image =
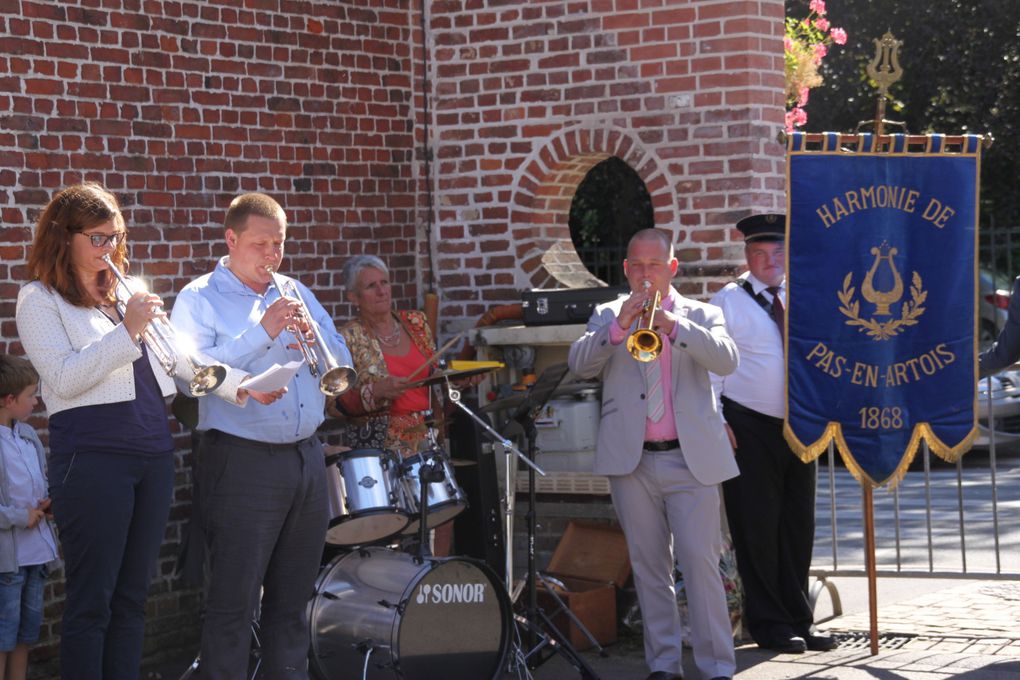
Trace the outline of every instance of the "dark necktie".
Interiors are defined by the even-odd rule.
[[[770,313],[772,318],[778,326],[780,334],[785,346],[785,311],[781,299],[779,295],[781,287],[773,286],[766,289],[772,296],[772,303]]]

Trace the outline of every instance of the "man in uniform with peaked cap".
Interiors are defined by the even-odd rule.
[[[721,398],[722,412],[741,474],[723,483],[725,506],[745,595],[744,618],[749,633],[760,647],[786,653],[833,649],[837,644],[833,637],[816,633],[813,627],[813,613],[807,590],[814,534],[815,465],[802,462],[783,439],[785,408],[785,215],[763,214],[743,218],[736,225],[744,237],[748,271],[719,291],[710,302],[722,308],[728,332],[737,345],[741,361],[736,371],[726,376],[713,376],[714,389]]]

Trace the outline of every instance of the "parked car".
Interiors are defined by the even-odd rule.
[[[982,267],[979,271],[979,311],[980,321],[978,343],[983,347],[991,343],[996,337],[1005,324],[1012,288],[1012,281],[1004,274]]]
[[[981,379],[978,386],[978,395],[979,437],[974,444],[975,448],[987,448],[990,442],[989,413],[993,415],[993,424],[996,446],[1010,446],[1014,444],[1020,445],[1020,371],[1013,370],[1003,372],[988,379]],[[991,383],[991,402],[989,405],[989,379]]]

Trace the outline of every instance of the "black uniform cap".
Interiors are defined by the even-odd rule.
[[[786,218],[783,214],[761,214],[745,217],[736,224],[736,228],[744,235],[745,243],[758,242],[770,242],[785,241]]]

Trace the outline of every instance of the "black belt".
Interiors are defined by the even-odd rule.
[[[774,425],[782,426],[785,419],[772,416],[749,408],[729,398],[722,396],[721,401],[725,409],[731,410],[735,412],[766,421]]]
[[[211,429],[205,432],[207,437],[210,437],[213,443],[222,443],[271,452],[285,450],[298,450],[306,443],[314,439],[314,435],[304,439],[289,443],[280,443],[262,442],[241,437],[215,429]]]
[[[643,450],[648,451],[659,452],[672,450],[680,448],[680,444],[678,439],[671,439],[673,440],[655,441],[645,441],[643,444]]]

